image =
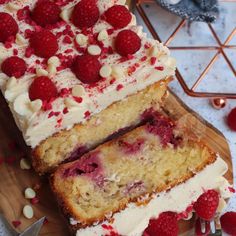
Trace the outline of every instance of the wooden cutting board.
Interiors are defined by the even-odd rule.
[[[61,217],[53,196],[48,185],[46,177],[40,179],[32,170],[21,170],[19,166],[19,159],[24,153],[20,149],[12,147],[12,141],[17,139],[22,140],[21,136],[16,127],[3,99],[1,99],[0,106],[1,110],[0,111],[0,157],[8,160],[17,159],[11,164],[6,164],[5,162],[0,165],[0,172],[1,176],[0,183],[0,209],[8,219],[10,223],[14,220],[21,220],[21,225],[17,228],[20,232],[35,221],[43,216],[47,216],[48,223],[44,225],[40,234],[42,236],[65,236],[69,235],[64,219]],[[229,148],[225,137],[217,130],[193,112],[177,98],[174,94],[170,92],[170,95],[166,101],[164,108],[166,112],[170,114],[173,118],[178,120],[192,131],[194,135],[206,141],[211,148],[218,152],[227,163],[229,167],[229,170],[225,177],[232,183],[233,182],[232,165]],[[37,194],[40,201],[39,203],[33,206],[35,214],[32,220],[25,219],[22,215],[22,210],[23,206],[31,203],[24,198],[24,189],[28,187],[33,187],[40,184],[40,187]],[[189,236],[193,235],[193,228],[194,222],[193,221],[184,221],[180,223],[180,230],[183,235]]]

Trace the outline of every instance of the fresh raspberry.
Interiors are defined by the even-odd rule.
[[[101,78],[99,74],[99,73],[101,66],[101,65],[97,57],[96,56],[88,55],[81,55],[83,56],[78,56],[75,60],[72,66],[72,69],[78,79],[84,83],[88,84],[92,84],[98,82]]]
[[[177,214],[172,212],[164,212],[159,215],[158,219],[151,219],[148,226],[145,230],[144,235],[153,236],[177,236],[178,234],[178,229]]]
[[[107,22],[113,26],[115,28],[123,28],[127,26],[130,22],[132,18],[132,17],[129,11],[125,6],[121,5],[114,5],[105,12],[105,17]]]
[[[228,212],[226,213],[220,217],[220,220],[221,226],[224,231],[225,232],[230,235],[236,235],[236,212]]]
[[[57,23],[60,19],[60,14],[61,10],[60,9],[54,2],[48,0],[44,0],[38,2],[33,10],[31,15],[33,20],[39,25],[43,27],[47,25],[53,24]]]
[[[116,38],[115,43],[115,47],[117,52],[122,56],[128,56],[129,54],[133,54],[137,52],[140,49],[141,45],[141,40],[137,34],[131,30],[124,30],[120,32],[119,32]]]
[[[2,12],[0,12],[0,42],[6,43],[5,42],[10,38],[8,37],[15,36],[17,34],[18,30],[19,29],[17,24],[15,20],[10,14]]]
[[[24,75],[27,68],[26,69],[26,64],[24,60],[16,56],[12,56],[3,61],[1,68],[3,72],[4,73],[10,77],[14,76],[14,77],[18,78]]]
[[[209,235],[210,231],[210,224],[208,221],[204,221],[206,222],[205,227],[205,233],[202,233],[201,228],[201,224],[200,219],[199,217],[196,221],[195,228],[195,232],[196,236],[205,236]]]
[[[98,21],[99,17],[99,10],[96,3],[96,0],[81,0],[74,8],[74,9],[72,13],[72,20],[73,24],[79,28],[85,28],[91,27]]]
[[[193,207],[199,217],[205,220],[211,220],[214,216],[218,206],[219,202],[219,193],[214,190],[208,190],[208,191],[202,194],[197,200],[194,204],[194,207]]]
[[[33,101],[37,99],[41,99],[43,101],[48,101],[53,98],[57,97],[58,94],[57,89],[55,85],[49,78],[45,76],[41,76],[34,79],[34,80],[30,86],[29,91],[29,96],[32,102]]]
[[[229,127],[234,131],[236,131],[236,107],[233,109],[232,109],[227,118],[227,122]]]
[[[52,56],[57,52],[58,48],[58,44],[56,36],[48,30],[42,30],[38,32],[35,32],[30,39],[30,45],[33,49],[35,54],[36,55],[43,58],[48,58]]]

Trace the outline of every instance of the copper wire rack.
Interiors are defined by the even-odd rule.
[[[235,93],[219,92],[200,92],[196,90],[200,83],[205,79],[208,72],[212,67],[221,54],[228,65],[229,68],[232,72],[236,80],[236,69],[233,64],[229,57],[225,54],[225,49],[236,49],[236,45],[232,45],[229,43],[236,34],[236,25],[231,33],[229,34],[224,42],[220,39],[212,24],[207,24],[212,35],[217,43],[216,45],[198,46],[171,46],[170,44],[174,39],[176,35],[180,30],[187,22],[187,20],[183,19],[180,22],[168,38],[163,43],[168,46],[170,50],[214,50],[216,53],[207,65],[202,71],[200,75],[191,87],[186,83],[185,79],[182,75],[178,69],[177,69],[176,73],[176,77],[186,94],[193,97],[219,98],[236,99],[236,88]],[[161,41],[161,39],[157,31],[154,27],[153,23],[149,16],[145,10],[145,5],[150,4],[158,4],[153,0],[137,0],[133,2],[133,7],[135,7],[137,12],[141,17],[154,39]],[[227,0],[219,2],[230,2],[236,4],[236,0]],[[224,76],[223,72],[221,76]]]

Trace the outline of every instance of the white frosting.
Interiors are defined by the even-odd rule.
[[[134,58],[123,62],[118,61],[121,57],[116,53],[108,54],[106,58],[99,58],[102,64],[112,68],[111,74],[105,70],[101,72],[104,75],[108,75],[106,79],[99,82],[98,86],[93,88],[85,84],[81,83],[68,68],[58,72],[57,67],[56,58],[49,60],[47,68],[43,68],[40,64],[36,64],[37,58],[41,63],[43,60],[34,55],[28,58],[24,57],[25,50],[28,46],[28,39],[25,38],[25,29],[35,30],[23,21],[17,21],[19,27],[19,31],[16,42],[11,49],[6,49],[0,42],[0,64],[5,59],[13,54],[13,49],[18,49],[18,56],[23,57],[29,67],[36,69],[36,73],[28,72],[21,78],[13,81],[15,83],[8,86],[10,78],[0,72],[0,86],[3,94],[8,102],[16,122],[19,128],[22,132],[26,143],[33,148],[38,145],[41,141],[64,129],[69,129],[75,124],[85,122],[88,117],[98,113],[113,103],[123,99],[127,96],[141,90],[155,82],[175,74],[175,60],[169,57],[169,53],[168,49],[156,41],[151,39],[147,39],[142,31],[142,27],[137,26],[134,15],[132,22],[126,27],[136,32],[142,38],[142,47],[134,56]],[[72,88],[77,85],[83,86],[86,94],[82,96],[83,100],[81,103],[76,102],[71,94],[66,98],[61,97],[57,98],[52,104],[52,109],[47,111],[40,109],[35,109],[28,111],[22,111],[31,106],[25,101],[28,99],[18,99],[18,103],[22,101],[22,109],[15,109],[14,103],[17,98],[23,94],[27,94],[30,85],[35,77],[41,75],[49,75],[57,87],[58,91],[64,88]],[[107,30],[113,28],[103,20],[99,20],[93,28],[94,33],[101,33],[99,39],[106,47],[111,46],[114,38],[118,32],[117,30],[107,37]],[[16,14],[18,9],[28,5],[32,9],[35,4],[36,0],[20,0],[22,1],[11,0],[16,6],[10,9],[6,4],[0,5],[0,12],[4,11],[10,14],[17,20]],[[59,49],[57,53],[62,53],[64,56],[67,49],[73,49],[65,55],[79,55],[73,44],[63,44],[63,36],[59,38]],[[110,0],[98,0],[98,6],[101,14],[107,9],[115,4],[124,4],[124,1]],[[64,7],[63,18],[66,22],[73,7],[80,0],[74,0]],[[71,30],[75,33],[74,41],[77,35],[81,34],[80,30],[69,22],[59,28],[53,29],[53,33],[61,32],[65,29],[66,24],[71,26]],[[136,63],[140,64],[136,71],[131,74],[130,69]],[[156,63],[151,66],[150,59],[153,55],[157,58]],[[146,49],[145,46],[146,42],[153,46],[154,50]],[[52,111],[60,114],[56,116],[48,116]],[[90,48],[91,52],[97,54],[97,48]],[[163,67],[164,71],[155,69],[155,67]],[[80,36],[78,40],[83,43],[84,38]],[[144,56],[148,58],[145,61],[141,60]],[[109,82],[115,77],[116,80],[111,83]],[[85,42],[85,48],[90,46]],[[62,112],[67,108],[68,112]]]
[[[227,171],[228,168],[226,163],[219,157],[213,164],[207,166],[206,168],[187,181],[175,187],[168,191],[162,192],[157,195],[153,196],[153,198],[147,205],[139,206],[133,203],[130,204],[122,211],[113,215],[113,223],[106,222],[83,229],[77,230],[76,236],[100,236],[109,235],[109,231],[105,230],[102,226],[102,224],[109,225],[120,235],[131,236],[141,236],[148,225],[150,219],[158,217],[160,213],[170,211],[180,213],[185,211],[187,207],[197,200],[198,197],[206,190],[211,189],[215,189],[219,191],[222,198],[229,198],[231,194],[228,188],[229,184],[223,176]]]

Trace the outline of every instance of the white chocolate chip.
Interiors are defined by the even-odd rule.
[[[14,77],[12,77],[8,79],[6,85],[6,89],[9,90],[13,88],[17,85],[17,79]]]
[[[124,70],[121,66],[115,65],[113,66],[112,67],[112,75],[116,78],[121,78],[124,74]]]
[[[58,57],[57,56],[53,56],[49,58],[47,64],[48,62],[48,65],[52,64],[53,65],[56,67],[58,67],[60,65],[60,61]]]
[[[48,71],[41,68],[36,68],[36,75],[39,76],[48,76]]]
[[[40,99],[36,99],[38,100],[35,100],[29,103],[29,106],[32,111],[33,112],[37,112],[41,109],[43,104],[41,100]]]
[[[118,0],[116,4],[123,5],[127,4],[126,3],[126,0]]]
[[[60,16],[65,22],[69,22],[70,20],[71,15],[73,8],[69,8],[62,10],[62,11],[60,15]]]
[[[26,45],[27,43],[27,41],[21,34],[17,33],[16,36],[16,44],[22,46],[22,45]]]
[[[86,35],[82,34],[78,34],[76,37],[76,42],[77,42],[79,46],[86,46],[88,43],[88,37]]]
[[[158,56],[159,50],[157,46],[155,45],[153,46],[149,49],[149,56],[154,57]]]
[[[20,168],[23,170],[27,170],[31,169],[31,166],[28,160],[24,158],[23,157],[20,161]]]
[[[30,102],[29,96],[28,93],[24,93],[20,95],[15,99],[15,100],[13,104],[13,107],[16,113],[17,112],[19,115],[24,116],[30,116],[32,113],[29,106]]]
[[[11,11],[17,11],[22,8],[20,7],[22,6],[13,3],[11,2],[10,1],[7,5],[7,8]]]
[[[24,194],[26,199],[32,199],[36,197],[36,192],[31,188],[26,188]]]
[[[34,213],[33,208],[29,205],[25,205],[23,209],[23,215],[28,219],[32,219],[34,215]]]
[[[83,96],[85,93],[84,87],[80,85],[75,85],[72,89],[72,96],[79,97]]]
[[[99,46],[95,45],[90,45],[88,48],[88,53],[91,55],[100,55],[101,53],[101,48]]]
[[[57,73],[57,69],[55,65],[51,64],[49,64],[47,68],[47,71],[50,76],[52,76],[56,74]]]
[[[99,35],[98,33],[98,39],[97,37],[98,41],[103,41],[107,39],[108,39],[108,34],[106,29],[102,29],[104,30],[100,31]]]
[[[99,72],[101,77],[106,78],[110,76],[112,72],[112,69],[110,65],[103,65],[100,70],[100,72]]]
[[[70,98],[65,98],[64,103],[67,108],[71,108],[79,106],[79,102],[78,104],[74,99]]]

